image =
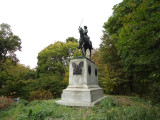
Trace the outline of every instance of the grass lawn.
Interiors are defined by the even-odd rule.
[[[137,97],[121,96],[111,96],[109,95],[97,105],[94,107],[87,108],[83,107],[70,107],[58,105],[54,102],[58,99],[49,100],[45,100],[39,101],[37,100],[30,102],[23,100],[18,101],[20,102],[15,103],[11,103],[11,105],[6,108],[4,108],[0,109],[0,120],[160,120],[160,105],[152,106],[150,102],[151,101],[146,101],[143,99]]]

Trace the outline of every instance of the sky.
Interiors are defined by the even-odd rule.
[[[92,42],[93,48],[99,48],[101,41],[103,26],[104,22],[107,22],[108,18],[112,15],[113,10],[112,9],[115,4],[122,2],[122,0],[0,0],[0,24],[5,23],[10,24],[13,34],[19,36],[21,40],[22,44],[21,43],[22,48],[20,52],[16,52],[17,58],[21,61],[19,63],[34,69],[37,65],[37,59],[38,53],[51,44],[57,41],[65,42],[68,37],[73,37],[79,40],[79,35],[78,28],[82,20],[82,28],[85,24],[88,28],[88,35]]]

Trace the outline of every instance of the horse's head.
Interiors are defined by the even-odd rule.
[[[78,29],[80,34],[83,34],[83,30],[80,26],[79,29]]]

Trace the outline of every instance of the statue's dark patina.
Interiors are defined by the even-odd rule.
[[[90,37],[87,35],[88,31],[87,26],[84,26],[84,31],[80,26],[78,30],[79,30],[80,36],[78,49],[81,49],[82,54],[85,58],[86,54],[86,50],[89,49],[90,53],[90,60],[91,58],[91,50],[93,49],[92,46],[92,42],[90,41]]]

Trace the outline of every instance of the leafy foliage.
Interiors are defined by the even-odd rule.
[[[62,90],[66,87],[68,80],[68,78],[66,78],[66,81],[63,81],[64,77],[68,77],[67,76],[67,72],[69,60],[73,57],[74,53],[77,48],[78,44],[75,38],[71,37],[67,38],[67,43],[59,42],[57,42],[52,45],[50,45],[39,53],[38,58],[38,66],[36,71],[24,66],[12,61],[12,59],[10,58],[6,58],[2,65],[3,65],[3,71],[0,72],[0,95],[8,96],[13,97],[20,97],[26,99],[34,99],[34,95],[39,97],[37,94],[42,95],[36,92],[43,89],[42,93],[44,93],[39,99],[44,98],[42,97],[46,92],[44,91],[50,91],[52,95],[52,97],[57,98],[55,97],[60,97]]]
[[[42,89],[41,90],[33,91],[30,93],[29,100],[35,100],[35,99],[39,100],[43,100],[52,99],[53,98],[53,94],[49,91]]]
[[[12,60],[17,62],[19,60],[16,57],[15,51],[20,50],[21,50],[21,39],[17,36],[12,33],[12,31],[10,27],[10,25],[6,24],[2,23],[4,24],[0,24],[0,71],[4,70],[2,69],[2,65],[5,61],[8,58],[6,57],[10,57]]]
[[[7,59],[3,65],[3,70],[4,71],[0,72],[0,94],[2,95],[14,97],[20,97],[18,96],[24,97],[26,92],[23,88],[24,87],[27,85],[27,81],[26,80],[34,78],[35,71],[31,70],[29,70],[31,69],[19,64],[15,64],[9,59]]]
[[[60,97],[61,94],[63,89],[67,86],[62,82],[63,78],[63,77],[59,75],[55,75],[45,74],[39,78],[36,79],[35,82],[34,82],[30,85],[34,86],[33,89],[34,90],[43,89],[51,92],[52,93],[54,98],[59,97]]]
[[[53,44],[50,45],[42,50],[38,55],[38,65],[36,73],[36,80],[30,83],[25,89],[28,89],[32,87],[30,86],[33,86],[31,90],[31,91],[35,90],[42,89],[49,91],[53,94],[54,98],[59,97],[60,97],[61,94],[63,89],[67,86],[68,80],[68,75],[67,70],[68,72],[68,65],[69,61],[74,55],[75,50],[77,49],[78,43],[77,43],[75,38],[71,37],[69,37],[68,39],[67,37],[66,43],[61,42],[57,42]]]
[[[125,84],[127,81],[127,80],[124,76],[124,74],[122,70],[122,63],[121,65],[120,60],[121,60],[118,54],[117,48],[116,48],[114,43],[111,39],[109,35],[107,33],[103,32],[104,33],[102,38],[102,43],[100,45],[99,52],[97,58],[99,57],[99,76],[100,76],[99,80],[101,81],[101,85],[104,89],[106,93],[111,94],[129,94],[127,93],[131,91],[125,86]]]
[[[73,37],[69,37],[66,39],[66,43],[70,42],[74,42],[78,43],[78,40]]]
[[[105,24],[104,22],[104,36],[108,36],[108,39],[101,38],[103,41],[100,48],[102,57],[105,61],[106,64],[111,63],[109,60],[113,61],[113,66],[118,70],[122,71],[120,76],[122,84],[126,85],[130,87],[130,91],[137,94],[142,95],[152,96],[151,94],[153,89],[158,89],[157,87],[155,88],[154,87],[159,84],[160,74],[160,58],[159,54],[160,48],[160,41],[159,43],[160,37],[159,38],[160,32],[159,33],[160,24],[160,2],[156,0],[142,0],[144,1],[136,0],[124,0],[119,4],[114,6],[113,10],[114,10],[113,14]],[[115,75],[114,78],[118,78]],[[112,48],[113,49],[109,49],[109,47]],[[113,57],[118,57],[116,59]],[[105,51],[104,49],[109,50]]]
[[[55,43],[51,45],[50,45],[39,53],[38,58],[38,63],[37,72],[39,76],[39,73],[47,73],[45,72],[56,74],[61,74],[63,77],[65,72],[64,66],[67,66],[69,61],[73,55],[73,54],[75,50],[78,45],[78,43],[71,42],[65,43],[61,42],[57,42]]]

